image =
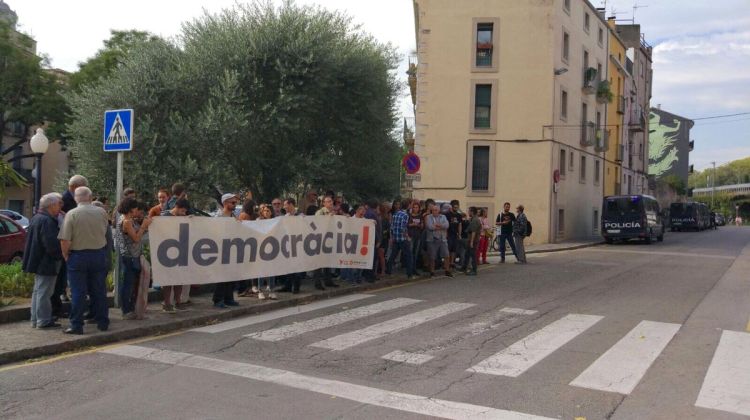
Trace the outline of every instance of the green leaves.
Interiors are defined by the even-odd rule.
[[[399,145],[396,141],[394,105],[398,89],[394,74],[399,59],[391,46],[380,44],[353,26],[347,16],[313,7],[301,7],[287,1],[277,9],[269,2],[256,2],[185,23],[182,33],[174,43],[158,39],[133,43],[111,73],[70,98],[73,120],[68,127],[80,174],[96,173],[95,187],[111,192],[114,176],[113,158],[101,152],[101,117],[105,108],[134,107],[136,116],[135,149],[126,155],[126,184],[149,196],[158,188],[180,180],[190,184],[191,191],[215,197],[219,192],[249,188],[261,200],[296,192],[310,186],[341,191],[352,199],[391,196],[397,194]]]

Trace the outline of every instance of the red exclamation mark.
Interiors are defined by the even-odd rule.
[[[365,226],[364,228],[363,226],[363,239],[362,243],[363,245],[361,249],[360,248],[360,252],[362,256],[366,256],[368,251],[367,244],[368,246],[369,236],[369,226]]]

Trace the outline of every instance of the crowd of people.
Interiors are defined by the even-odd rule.
[[[187,186],[177,182],[169,189],[159,189],[156,195],[156,204],[150,207],[137,198],[134,190],[128,187],[110,215],[106,199],[95,200],[85,177],[76,175],[70,178],[67,191],[62,194],[52,193],[43,196],[28,228],[23,270],[35,274],[31,313],[31,327],[40,329],[59,328],[57,320],[65,315],[62,303],[70,289],[70,322],[64,333],[83,334],[85,322],[94,323],[101,332],[110,327],[106,280],[116,257],[119,269],[118,293],[123,320],[144,319],[151,280],[149,261],[143,250],[148,241],[148,229],[154,218],[194,215],[210,215],[191,207]],[[239,305],[234,295],[276,300],[279,293],[299,293],[302,282],[310,278],[315,289],[337,288],[342,281],[352,285],[377,281],[380,277],[393,274],[397,265],[410,278],[435,275],[436,269],[451,277],[457,270],[472,276],[477,274],[477,265],[487,264],[487,253],[492,240],[498,241],[501,263],[505,262],[507,243],[520,265],[526,263],[524,239],[532,229],[520,204],[515,215],[506,202],[492,225],[484,208],[469,207],[464,213],[458,200],[450,201],[399,199],[386,203],[373,199],[352,205],[330,190],[319,199],[317,191],[308,191],[299,203],[293,198],[273,198],[269,203],[256,203],[251,194],[224,193],[220,199],[220,207],[213,216],[234,218],[241,221],[265,220],[279,217],[340,216],[369,219],[376,223],[372,269],[322,268],[313,272],[295,273],[282,276],[216,283],[213,292],[213,303],[217,310]],[[191,285],[162,287],[162,310],[167,313],[189,310]]]

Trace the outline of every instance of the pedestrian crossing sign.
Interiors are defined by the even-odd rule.
[[[104,117],[103,150],[107,152],[131,151],[133,143],[133,109],[120,109],[118,110],[111,110],[105,111]]]

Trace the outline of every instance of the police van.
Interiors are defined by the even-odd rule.
[[[696,202],[688,202],[686,203],[672,203],[670,206],[670,227],[671,231],[676,231],[693,230],[698,231],[706,229],[710,227],[710,212],[707,204]]]
[[[603,199],[601,222],[601,233],[607,243],[611,244],[616,240],[641,239],[650,244],[654,239],[658,241],[663,241],[665,228],[663,224],[659,205],[654,197],[646,195],[620,195],[618,196],[608,196]]]

